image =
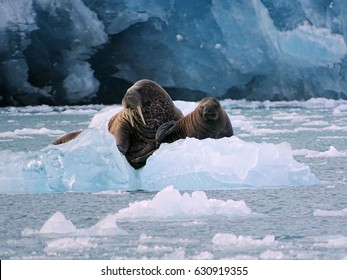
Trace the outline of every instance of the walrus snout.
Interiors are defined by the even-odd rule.
[[[216,110],[215,106],[205,106],[203,110],[203,116],[204,120],[209,121],[216,121],[218,118],[217,110]]]
[[[220,111],[220,107],[221,107],[219,102],[216,98],[212,97],[206,97],[200,101],[200,105],[199,107],[202,112],[200,111],[202,116],[205,121],[214,121],[218,120],[218,112]]]
[[[138,114],[143,124],[146,125],[146,123],[142,110],[142,100],[141,96],[137,90],[133,88],[128,89],[128,90],[123,98],[122,102],[122,106],[128,111],[129,120],[132,127],[134,127],[134,119],[136,115],[136,111]]]
[[[127,109],[130,123],[133,128],[134,126],[134,119],[136,115],[136,111],[140,117],[143,124],[146,125],[146,121],[145,121],[141,106],[137,106],[135,110],[130,108]]]

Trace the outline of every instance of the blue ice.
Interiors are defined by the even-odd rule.
[[[126,191],[139,190],[157,191],[171,185],[180,190],[228,189],[237,188],[254,188],[311,185],[317,184],[318,181],[307,165],[297,162],[293,157],[291,146],[287,141],[279,144],[248,142],[235,136],[228,138],[199,140],[192,138],[183,139],[170,144],[163,144],[148,160],[146,166],[139,170],[135,170],[130,166],[125,158],[118,150],[113,136],[108,132],[107,125],[109,118],[121,108],[117,105],[95,115],[88,127],[76,139],[61,145],[49,145],[38,151],[20,152],[0,151],[0,193],[78,192],[96,192],[108,190],[122,190]],[[192,107],[192,103],[177,102],[184,113]]]

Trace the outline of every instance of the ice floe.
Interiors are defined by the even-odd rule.
[[[341,210],[322,210],[318,209],[314,210],[313,215],[313,216],[324,217],[343,217],[347,216],[347,208],[345,208]]]
[[[227,217],[249,215],[251,210],[244,201],[222,200],[208,198],[204,191],[195,191],[190,194],[186,192],[182,194],[172,186],[170,186],[157,193],[152,200],[147,200],[137,201],[129,204],[129,206],[118,211],[115,215],[118,219],[168,219],[177,218],[179,219],[186,218],[190,219],[200,217],[216,217],[220,216]]]
[[[343,151],[338,151],[334,146],[330,146],[328,151],[321,152],[307,149],[303,149],[293,150],[293,155],[297,156],[314,157],[343,157],[347,156],[347,153]]]
[[[0,133],[0,138],[18,138],[29,135],[48,135],[57,136],[65,134],[66,132],[62,130],[53,130],[45,128],[35,129],[27,128],[23,128],[25,129],[17,129],[13,131],[9,131]]]
[[[241,236],[243,235],[238,236],[228,233],[216,233],[212,239],[212,242],[215,246],[223,248],[243,247],[265,246],[270,246],[275,244],[276,243],[274,235],[266,235],[264,238],[260,239],[255,239],[250,236]]]
[[[48,252],[48,253],[52,251],[56,252],[59,251],[65,251],[72,250],[72,251],[91,248],[95,248],[97,247],[97,243],[93,241],[93,238],[89,237],[68,237],[64,238],[60,238],[49,241],[48,241],[44,251]]]
[[[79,236],[109,236],[122,234],[126,234],[126,231],[120,229],[116,223],[116,218],[112,215],[108,215],[104,218],[94,225],[88,228],[78,228],[60,212],[58,211],[51,216],[43,225],[40,230],[26,228],[22,231],[22,235],[25,236],[36,234],[42,234],[52,236],[70,236],[74,237]]]
[[[75,139],[59,146],[49,145],[38,151],[18,152],[0,151],[0,193],[34,193],[47,192],[86,191],[90,192],[139,190],[159,191],[167,186],[172,185],[181,190],[190,190],[273,187],[312,185],[320,183],[311,172],[309,166],[296,161],[293,157],[291,145],[286,142],[277,144],[262,142],[247,142],[235,136],[221,139],[209,139],[199,140],[192,138],[182,139],[171,144],[162,144],[158,150],[149,158],[145,167],[139,170],[134,170],[117,148],[114,137],[108,132],[107,125],[109,119],[120,110],[121,106],[112,106],[101,109],[93,118],[86,129]],[[197,106],[195,102],[175,102],[185,114]],[[34,133],[57,134],[63,132],[44,129],[30,131],[26,129],[15,134]],[[247,125],[247,121],[241,121],[240,125]],[[265,133],[275,133],[274,129]],[[258,129],[259,133],[265,131]]]

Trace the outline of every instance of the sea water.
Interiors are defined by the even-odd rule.
[[[103,130],[109,116],[120,110],[120,106],[89,105],[91,106],[0,108],[0,259],[347,259],[347,102],[341,100],[313,99],[305,102],[253,102],[226,100],[221,103],[228,113],[234,128],[235,137],[228,139],[199,141],[191,138],[161,147],[149,160],[145,168],[139,171],[132,170],[113,146],[113,138]],[[80,138],[56,148],[49,144],[58,137],[74,129],[85,129]],[[185,114],[194,109],[197,103],[175,101]]]

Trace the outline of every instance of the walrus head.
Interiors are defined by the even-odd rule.
[[[198,109],[199,107],[199,112],[203,119],[208,122],[213,122],[219,119],[219,112],[221,107],[220,103],[216,98],[212,97],[206,97],[201,100]]]
[[[134,127],[134,118],[138,118],[138,116],[139,116],[143,124],[146,125],[146,123],[142,110],[142,99],[141,95],[136,89],[136,87],[130,87],[124,96],[122,100],[122,106],[127,110],[131,126]]]

